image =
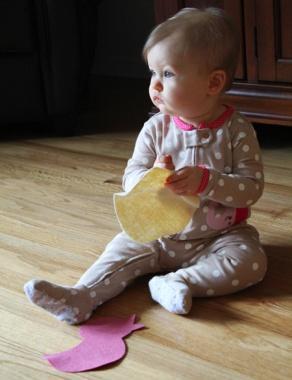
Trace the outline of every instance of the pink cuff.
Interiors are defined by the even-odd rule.
[[[236,209],[235,222],[236,224],[241,222],[242,221],[247,219],[249,215],[249,208],[238,208]]]
[[[200,184],[197,190],[196,189],[196,193],[200,193],[204,191],[208,184],[209,180],[209,173],[210,175],[209,169],[205,168],[207,167],[199,166],[203,171]]]

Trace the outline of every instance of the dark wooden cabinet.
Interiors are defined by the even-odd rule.
[[[274,124],[292,126],[292,0],[154,0],[156,23],[161,22],[175,13],[183,7],[195,7],[199,8],[211,6],[223,8],[233,17],[239,28],[241,43],[241,51],[238,65],[232,88],[224,97],[227,102],[233,105],[253,122],[269,124]]]
[[[71,133],[78,122],[81,105],[87,84],[95,52],[97,16],[96,0],[7,0],[0,0],[0,129],[7,129],[6,125],[35,123],[41,128],[45,125],[50,125],[59,133]]]

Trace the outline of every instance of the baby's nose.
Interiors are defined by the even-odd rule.
[[[155,79],[152,83],[152,88],[159,92],[162,91],[163,87],[163,86],[160,80],[159,79]]]

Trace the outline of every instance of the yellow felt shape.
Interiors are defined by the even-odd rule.
[[[196,196],[179,196],[167,188],[164,184],[167,177],[172,173],[170,170],[159,168],[152,168],[129,193],[118,193],[114,194],[114,204],[117,217],[122,228],[132,239],[138,242],[145,243],[155,240],[163,236],[174,234],[180,232],[189,222],[193,214],[199,206],[199,198]]]

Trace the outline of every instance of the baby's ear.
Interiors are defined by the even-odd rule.
[[[222,92],[225,86],[227,78],[226,72],[223,70],[215,70],[210,74],[209,79],[209,95],[216,95]]]

